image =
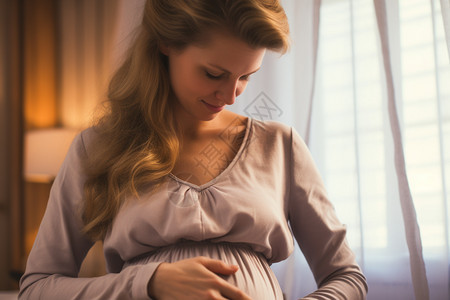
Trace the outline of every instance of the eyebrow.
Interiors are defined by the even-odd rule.
[[[219,69],[224,72],[229,74],[233,74],[231,72],[224,68],[214,64],[208,64],[209,66]],[[260,68],[259,66],[257,69],[251,72],[244,75],[245,76],[246,76],[256,73]]]

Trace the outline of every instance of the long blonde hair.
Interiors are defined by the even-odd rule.
[[[180,147],[175,128],[170,98],[171,90],[167,65],[167,58],[160,51],[161,43],[181,50],[190,44],[201,41],[206,30],[217,29],[226,30],[245,41],[251,46],[262,47],[284,53],[289,47],[289,29],[287,19],[283,9],[277,0],[147,0],[142,23],[126,58],[111,80],[108,91],[108,111],[94,127],[96,140],[90,147],[89,155],[85,165],[88,176],[84,189],[85,199],[82,215],[85,233],[95,240],[103,239],[125,198],[138,194],[140,189],[150,183],[156,185],[162,182],[174,167]]]

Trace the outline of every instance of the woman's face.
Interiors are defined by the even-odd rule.
[[[228,105],[234,104],[235,100],[244,90],[249,80],[249,76],[259,69],[265,52],[265,48],[252,48],[245,42],[235,37],[225,33],[212,34],[208,42],[200,45],[190,45],[181,51],[169,48],[162,50],[169,58],[169,71],[172,88],[176,98],[176,113],[180,116],[202,121],[212,120]]]

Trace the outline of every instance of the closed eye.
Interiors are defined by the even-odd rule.
[[[222,79],[225,75],[224,74],[216,75],[213,74],[207,71],[205,71],[205,75],[210,79],[214,80],[218,80]],[[250,76],[255,72],[250,73],[252,74],[248,74],[243,76],[239,78],[239,80],[244,81],[248,81],[250,80]]]
[[[250,79],[250,74],[248,75],[243,76],[239,79],[245,81],[249,81]]]
[[[223,75],[222,74],[220,75],[214,75],[206,71],[205,74],[208,78],[215,80],[217,80],[221,79]]]

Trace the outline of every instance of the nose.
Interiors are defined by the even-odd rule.
[[[237,81],[230,81],[225,83],[219,87],[215,94],[216,94],[216,98],[223,102],[225,104],[230,105],[234,104],[236,97],[240,95],[243,91],[243,87],[239,80],[235,80]]]

